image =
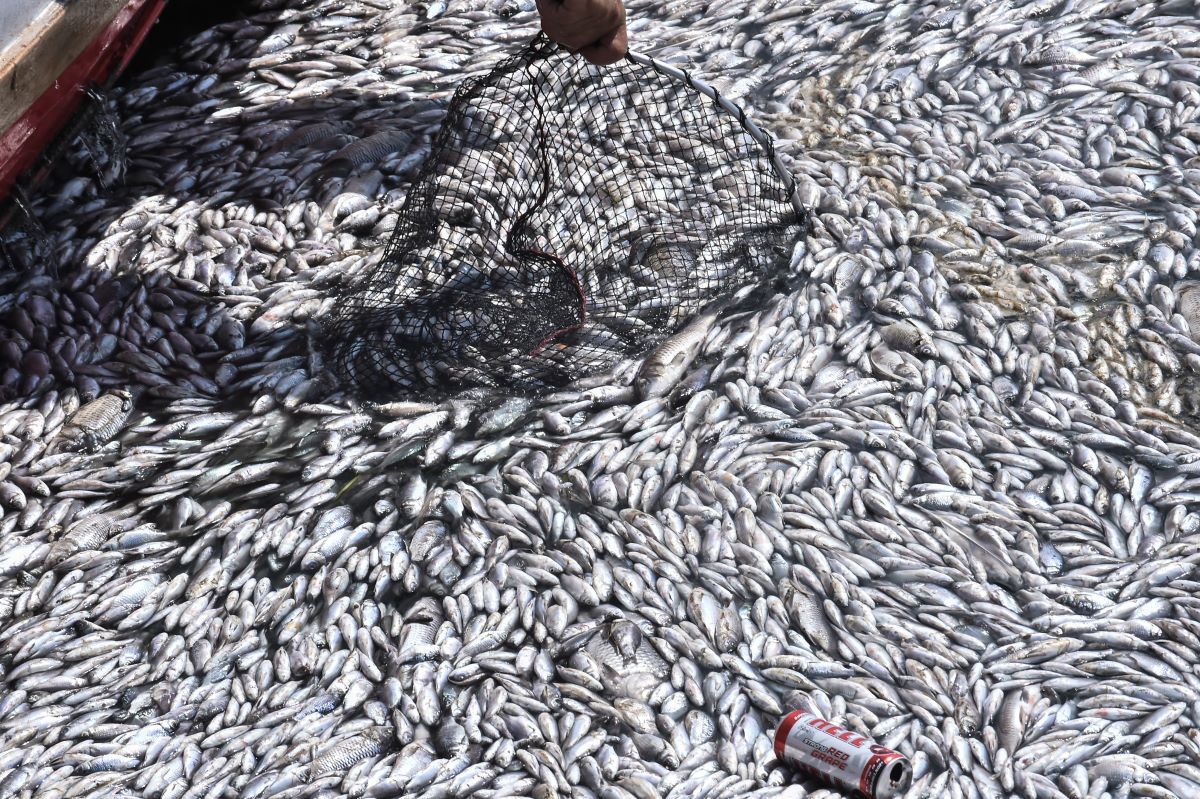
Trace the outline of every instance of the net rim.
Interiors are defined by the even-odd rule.
[[[672,66],[639,51],[628,49],[626,59],[641,66],[649,68],[669,78],[682,82],[711,99],[716,107],[737,119],[740,126],[762,149],[773,169],[785,186],[789,202],[798,215],[798,221],[802,224],[807,220],[810,212],[800,200],[797,182],[794,175],[783,164],[770,133],[759,127],[746,113],[744,109],[720,93],[715,87],[696,77],[689,71]]]

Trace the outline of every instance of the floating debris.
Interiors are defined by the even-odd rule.
[[[804,710],[794,710],[780,722],[775,737],[775,755],[805,773],[823,779],[847,791],[856,792],[870,799],[893,799],[904,794],[911,780],[911,766],[904,756]]]

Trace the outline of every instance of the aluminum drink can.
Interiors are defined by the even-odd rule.
[[[785,717],[777,729],[774,748],[777,757],[800,771],[827,781],[844,790],[857,791],[871,799],[893,799],[907,791],[911,778],[911,765],[903,755],[803,710],[795,710]]]

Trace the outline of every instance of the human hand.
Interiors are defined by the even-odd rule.
[[[542,28],[551,39],[582,56],[591,63],[599,65],[612,64],[624,57],[628,48],[625,11],[622,0],[537,0],[537,6],[541,16]]]

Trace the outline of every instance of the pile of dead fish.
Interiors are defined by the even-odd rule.
[[[1200,797],[1200,434],[1195,426],[1200,325],[1196,209],[1200,202],[1200,32],[1195,2],[1115,0],[631,2],[631,40],[643,50],[714,80],[776,137],[814,212],[814,232],[795,254],[802,287],[753,314],[716,320],[683,376],[643,394],[632,387],[637,362],[538,401],[466,396],[435,406],[407,400],[365,407],[328,382],[306,339],[336,290],[373,265],[452,90],[532,37],[538,22],[529,0],[404,4],[367,0],[264,1],[256,13],[188,39],[168,65],[127,77],[111,106],[127,148],[122,185],[80,172],[31,198],[41,235],[10,244],[31,262],[0,294],[0,797],[79,797],[749,797],[834,795],[775,762],[770,737],[780,713],[799,704],[912,756],[915,797]]]

